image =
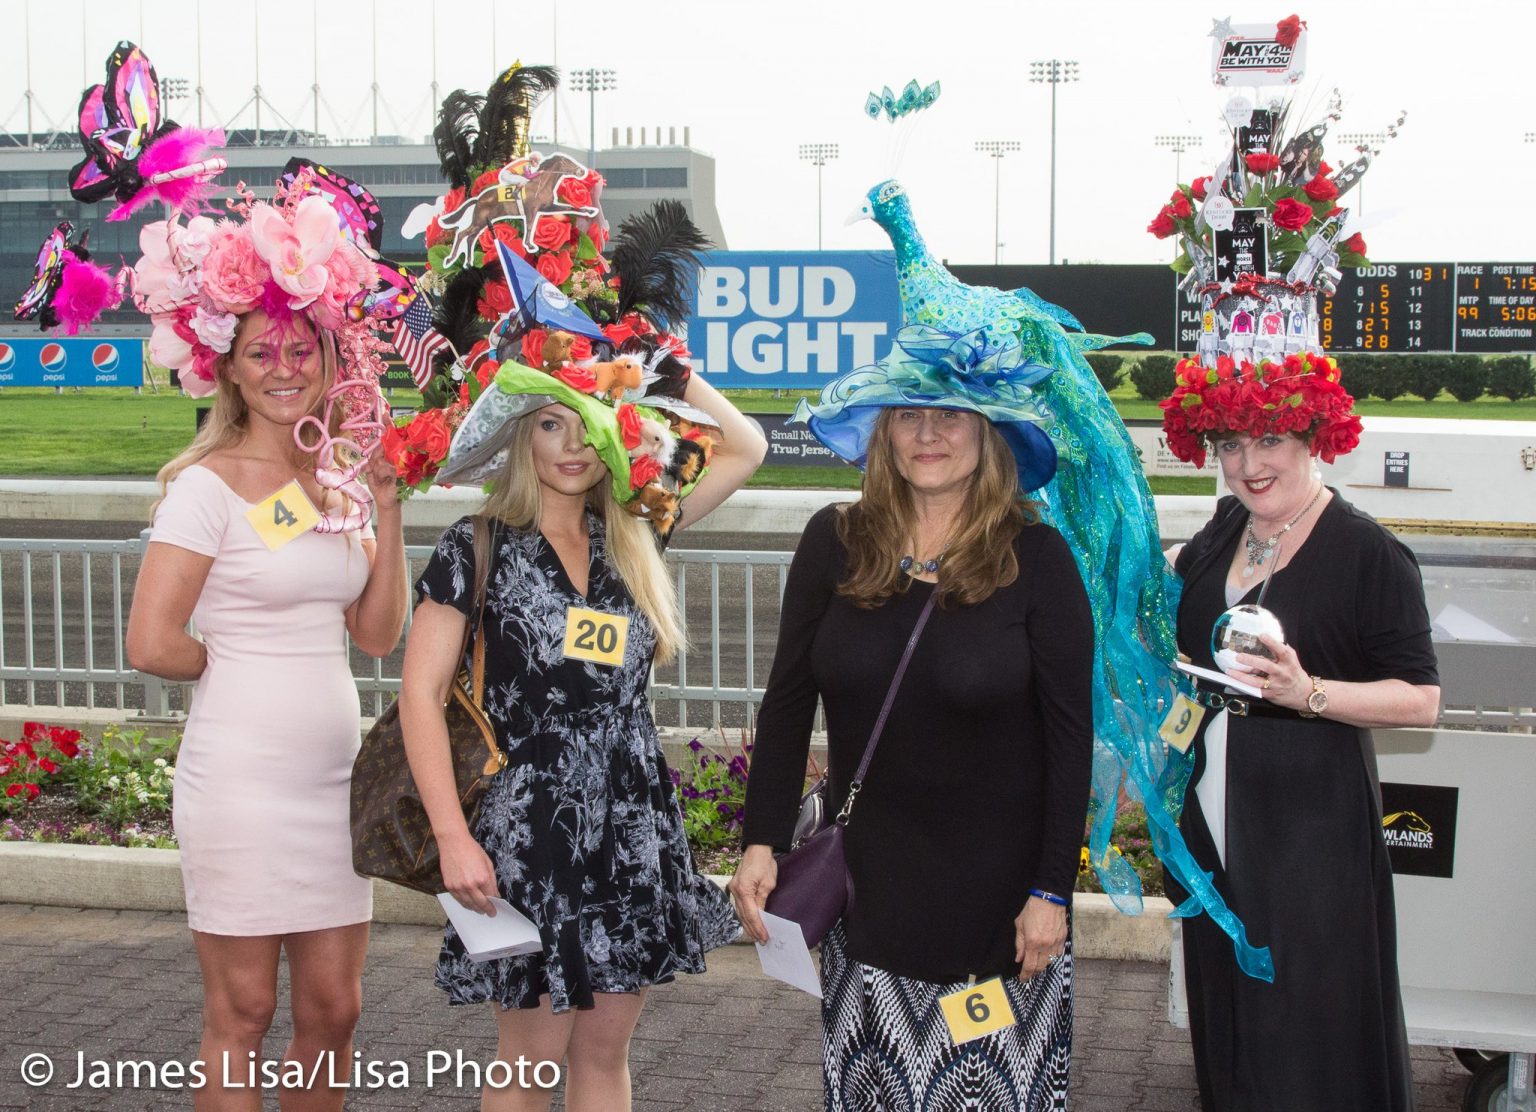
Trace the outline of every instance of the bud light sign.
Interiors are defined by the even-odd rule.
[[[873,362],[887,352],[901,321],[893,252],[716,252],[705,255],[692,300],[694,311],[688,322],[688,342],[695,371],[702,371],[716,387],[818,389],[838,374]]]
[[[139,387],[143,381],[143,341],[139,339],[48,339],[20,338],[0,341],[0,386]]]

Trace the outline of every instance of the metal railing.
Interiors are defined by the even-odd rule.
[[[191,686],[165,682],[128,667],[125,648],[126,623],[143,548],[143,541],[0,539],[0,705],[123,710],[126,714],[158,719],[181,717],[187,709]],[[765,685],[777,635],[779,610],[791,555],[783,552],[678,549],[668,553],[691,644],[673,662],[655,669],[651,691],[658,725],[697,729],[748,726]],[[1443,691],[1442,725],[1531,731],[1536,724],[1536,644],[1437,643]],[[399,691],[405,638],[389,657],[378,659],[348,647],[364,715],[377,717]],[[406,549],[413,580],[433,550],[425,545]]]
[[[144,543],[139,539],[116,541],[0,539],[0,708],[16,705],[115,709],[150,718],[177,718],[187,710],[190,685],[164,682],[128,667],[125,646],[126,626]],[[747,725],[753,705],[760,700],[776,635],[778,613],[791,553],[779,552],[678,550],[668,553],[691,642],[674,662],[656,669],[652,694],[659,724],[699,728]],[[399,690],[404,638],[401,646],[387,658],[373,658],[349,646],[349,656],[365,716],[379,715]],[[413,580],[431,554],[431,546],[408,546],[406,555]]]

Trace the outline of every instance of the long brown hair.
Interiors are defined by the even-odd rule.
[[[991,422],[981,418],[979,463],[970,483],[958,525],[939,570],[937,587],[942,601],[972,606],[1016,579],[1019,571],[1013,543],[1021,528],[1040,520],[1035,505],[1021,494],[1014,455]],[[916,513],[909,485],[896,466],[890,431],[893,410],[887,407],[879,414],[870,440],[860,502],[845,507],[838,519],[838,535],[848,553],[848,575],[836,590],[861,608],[874,608],[906,589],[909,579],[898,563],[916,530]]]

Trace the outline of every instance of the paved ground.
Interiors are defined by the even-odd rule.
[[[90,1060],[191,1061],[199,1026],[199,983],[188,933],[181,914],[0,906],[0,1108],[84,1112],[191,1107],[186,1092],[62,1087],[74,1078],[78,1053]],[[633,1044],[636,1109],[657,1112],[813,1112],[821,1107],[816,1000],[761,976],[753,949],[737,946],[711,956],[709,973],[654,990]],[[448,1008],[429,981],[438,932],[422,927],[378,926],[373,933],[358,1046],[367,1060],[404,1060],[411,1074],[410,1088],[358,1091],[348,1108],[473,1110],[479,1104],[473,1087],[455,1087],[451,1062],[457,1052],[468,1062],[488,1061],[494,1046],[490,1020],[476,1010]],[[1193,1112],[1197,1107],[1186,1035],[1165,1023],[1165,968],[1143,962],[1079,961],[1071,1108],[1076,1112]],[[1468,1077],[1446,1051],[1414,1048],[1419,1112],[1457,1110]],[[23,1060],[38,1052],[52,1057],[58,1070],[52,1084],[33,1090],[20,1081]],[[428,1054],[450,1067],[426,1087]],[[266,1050],[278,1054],[287,1034],[282,1018]]]

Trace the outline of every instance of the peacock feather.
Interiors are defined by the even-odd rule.
[[[1123,913],[1141,912],[1140,879],[1110,842],[1121,787],[1126,786],[1146,807],[1154,849],[1177,881],[1194,896],[1176,914],[1206,912],[1233,937],[1243,969],[1265,980],[1274,979],[1268,952],[1251,947],[1239,922],[1190,855],[1176,824],[1193,759],[1168,748],[1157,733],[1178,692],[1174,619],[1181,585],[1163,557],[1154,501],[1129,434],[1083,354],[1122,341],[1150,344],[1148,334],[1109,338],[1085,333],[1073,315],[1028,291],[969,286],[957,280],[927,249],[917,228],[906,193],[897,182],[887,181],[869,190],[864,211],[889,235],[895,251],[903,325],[924,324],[957,334],[983,328],[994,343],[1021,345],[1023,358],[1055,369],[1034,387],[1059,459],[1055,478],[1033,493],[1045,520],[1060,532],[1074,552],[1090,602],[1095,623],[1094,764],[1089,851],[1103,888]]]

